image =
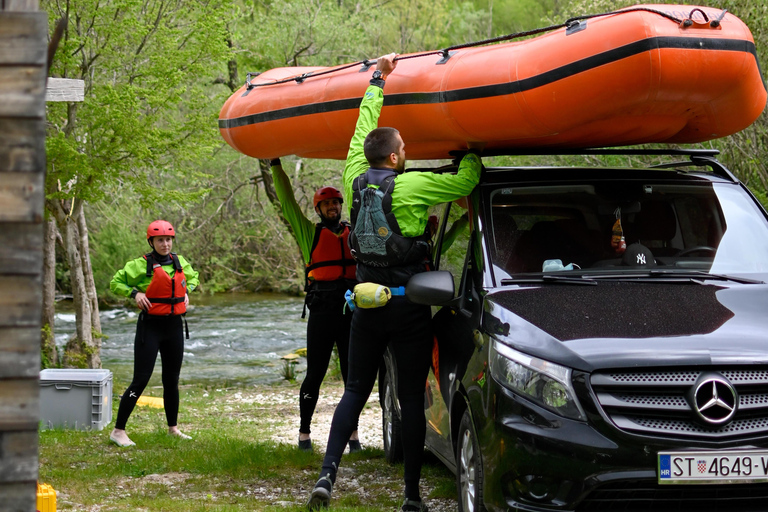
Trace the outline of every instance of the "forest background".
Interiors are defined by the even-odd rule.
[[[100,307],[124,299],[109,293],[109,280],[125,262],[146,252],[145,226],[154,219],[167,219],[178,230],[174,251],[184,255],[200,273],[202,293],[241,292],[302,293],[304,264],[277,202],[267,162],[247,157],[231,149],[219,135],[217,120],[222,103],[245,82],[245,74],[285,66],[331,66],[375,58],[382,54],[421,52],[562,23],[570,17],[611,11],[637,2],[612,0],[253,0],[41,0],[41,8],[48,12],[52,40],[58,26],[61,36],[49,76],[85,80],[85,100],[79,103],[48,103],[46,231],[42,347],[42,366],[100,367]],[[750,128],[732,136],[693,147],[720,148],[722,161],[767,205],[768,189],[768,120],[764,113]],[[282,158],[300,205],[314,219],[311,198],[317,187],[329,184],[339,187],[343,161]],[[715,0],[709,7],[726,9],[745,21],[753,33],[760,62],[764,64],[768,43],[768,0]],[[53,342],[56,297],[73,296],[78,330],[60,355]],[[515,163],[544,163],[541,157],[516,158]],[[499,156],[485,164],[512,163]]]

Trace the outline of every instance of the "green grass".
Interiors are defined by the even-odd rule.
[[[40,432],[39,451],[39,481],[53,486],[57,493],[57,510],[108,511],[237,511],[270,510],[293,511],[305,510],[305,501],[317,477],[323,454],[321,450],[310,453],[299,451],[291,445],[277,443],[270,438],[277,433],[295,430],[298,423],[298,385],[285,382],[275,387],[261,386],[197,384],[182,386],[179,428],[193,436],[192,442],[168,436],[163,409],[137,406],[129,421],[127,431],[138,446],[120,449],[107,440],[115,421],[101,431],[45,430]],[[398,509],[402,501],[402,465],[387,465],[382,449],[368,448],[354,455],[345,454],[332,501],[333,510],[354,512]],[[426,498],[455,502],[454,476],[436,460],[430,458],[423,471],[422,489]],[[278,392],[282,400],[261,400],[258,396]],[[153,385],[144,394],[161,397],[162,390]],[[113,420],[116,416],[118,398],[113,397]],[[121,392],[125,385],[115,382],[115,392]],[[342,386],[338,381],[327,382],[323,386]]]

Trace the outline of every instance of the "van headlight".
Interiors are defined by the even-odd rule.
[[[490,364],[491,374],[498,383],[514,392],[559,415],[576,420],[585,421],[586,417],[577,399],[571,383],[571,369],[545,360],[533,357],[517,351],[493,339],[490,348]]]

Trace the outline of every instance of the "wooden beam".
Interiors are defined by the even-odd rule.
[[[26,379],[0,380],[0,432],[17,432],[27,430],[37,431],[39,416],[40,401],[39,396],[39,378]],[[26,473],[29,466],[33,467],[36,475],[37,467],[37,454],[35,450],[34,457],[29,457],[30,461],[25,462],[16,457],[12,459],[11,464],[24,466],[17,472]],[[7,453],[0,453],[0,465],[6,459]],[[0,466],[0,474],[4,472]]]
[[[47,66],[47,19],[45,13],[35,12],[12,12],[5,9],[0,17],[0,33],[4,37],[0,37],[0,63],[5,64],[26,65]],[[41,40],[31,37],[30,34],[37,34],[42,32],[46,37]]]
[[[2,78],[0,78],[0,117],[26,118],[43,118],[45,114],[45,68],[38,66],[11,66],[2,68]]]
[[[36,486],[37,484],[35,480],[20,483],[16,482],[10,482],[6,484],[0,483],[0,496],[2,496],[4,510],[10,512],[32,512],[36,510],[34,500],[30,501],[30,497],[36,497]]]
[[[0,0],[0,362],[0,487],[0,510],[12,512],[30,512],[35,510],[38,463],[39,384],[41,311],[42,307],[42,231],[45,170],[45,98],[47,67],[48,13],[39,11],[39,0]]]
[[[37,431],[11,431],[0,433],[0,449],[5,456],[0,461],[0,483],[29,480],[33,480],[37,478],[37,466],[32,464],[37,457],[38,434]]]
[[[29,222],[42,223],[43,218],[44,184],[45,176],[41,173],[0,172],[0,205],[4,205],[0,210],[0,222]]]
[[[57,78],[49,77],[47,82],[45,102],[80,102],[84,101],[84,81],[77,79]]]
[[[45,125],[37,119],[20,118],[10,119],[0,117],[0,170],[7,172],[39,172],[45,168]]]
[[[44,224],[10,223],[5,223],[0,234],[0,275],[14,275],[18,276],[29,275],[41,275],[41,256],[43,249]]]
[[[39,326],[31,327],[0,327],[0,352],[2,356],[0,360],[0,380],[11,377],[34,378],[39,378],[40,357],[39,348],[41,336]]]
[[[37,11],[39,8],[39,0],[1,0],[5,10],[10,11]]]
[[[15,327],[35,327],[40,328],[42,295],[40,274],[33,276],[0,276],[0,326]],[[17,373],[21,374],[23,369],[17,367]]]

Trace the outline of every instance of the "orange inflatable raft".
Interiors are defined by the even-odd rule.
[[[669,5],[646,5],[587,19],[525,41],[455,50],[446,59],[434,54],[404,56],[386,82],[384,104],[378,126],[393,126],[401,131],[409,160],[449,158],[449,151],[465,149],[467,141],[484,141],[488,150],[532,148],[576,148],[618,146],[648,143],[697,143],[736,133],[753,123],[766,105],[766,90],[758,64],[752,35],[746,25],[733,15],[715,8]],[[360,100],[374,69],[357,66],[335,71],[331,68],[301,67],[272,69],[251,79],[224,104],[218,124],[223,137],[234,149],[255,158],[273,158],[292,154],[309,158],[345,159],[356,121]]]

